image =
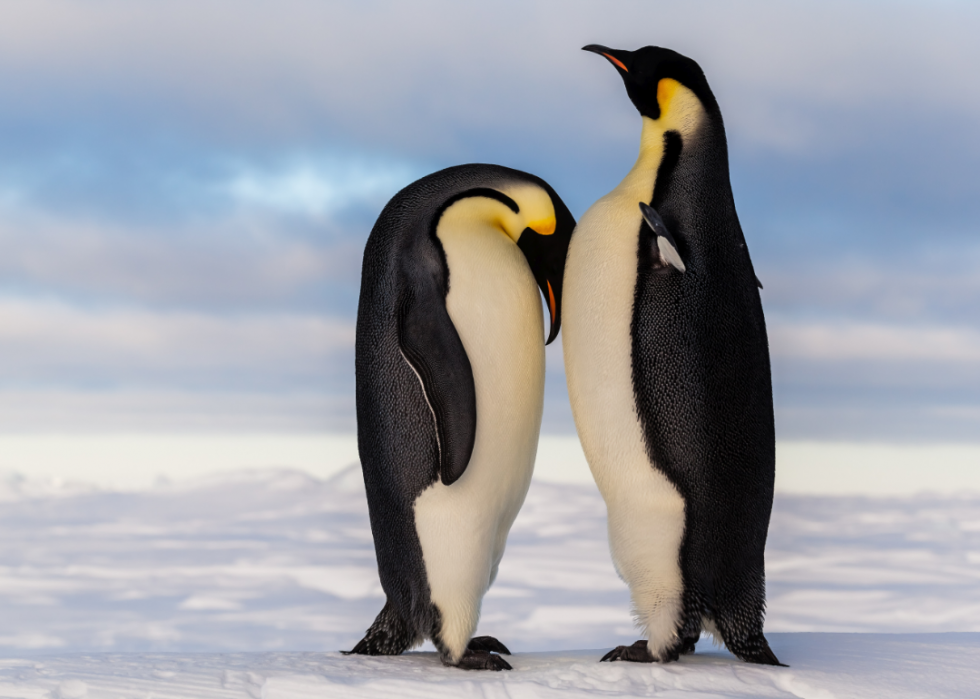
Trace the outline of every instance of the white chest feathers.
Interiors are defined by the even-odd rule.
[[[630,587],[637,622],[647,631],[649,649],[656,655],[672,644],[682,609],[683,586],[679,557],[684,531],[684,501],[676,489],[648,457],[633,386],[631,325],[638,264],[638,237],[642,222],[639,201],[650,202],[662,148],[659,152],[653,142],[618,188],[595,203],[582,217],[572,237],[565,269],[563,300],[563,339],[565,367],[574,419],[588,462],[608,508],[611,553],[617,570]]]
[[[416,500],[415,518],[433,602],[439,608],[443,621],[441,637],[447,647],[461,655],[477,624],[481,600],[496,573],[508,533],[527,493],[533,469],[542,412],[545,366],[542,311],[538,288],[521,250],[498,228],[491,225],[456,225],[444,219],[438,230],[450,272],[447,308],[470,361],[476,389],[477,427],[473,454],[463,476],[449,487],[437,481]]]

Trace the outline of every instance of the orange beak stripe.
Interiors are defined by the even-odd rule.
[[[620,61],[613,56],[607,53],[601,53],[615,65],[624,71],[628,73],[627,67]]]
[[[551,317],[551,323],[553,324],[555,320],[556,314],[556,306],[554,294],[551,286],[550,281],[546,280],[549,296],[549,306]]]

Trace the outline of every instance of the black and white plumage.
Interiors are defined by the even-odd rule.
[[[544,345],[540,289],[551,313],[550,343],[559,330],[564,259],[575,220],[554,190],[539,177],[495,165],[464,165],[436,172],[404,188],[384,207],[365,247],[356,336],[356,397],[359,447],[382,586],[388,598],[384,608],[352,653],[398,654],[430,637],[445,663],[471,669],[509,669],[507,662],[490,651],[507,652],[504,646],[490,637],[473,638],[483,596],[496,575],[510,527],[525,497],[533,468],[543,405]]]
[[[630,52],[593,45],[584,48],[604,56],[616,67],[643,122],[639,159],[623,181],[583,215],[571,241],[565,275],[564,344],[566,371],[575,421],[591,468],[608,506],[611,553],[617,569],[630,587],[635,616],[648,639],[612,650],[603,660],[668,661],[693,650],[702,630],[709,631],[743,661],[778,664],[763,634],[765,603],[764,552],[774,486],[775,443],[768,343],[757,282],[734,205],[729,176],[726,139],[720,109],[698,64],[668,49],[649,47]]]

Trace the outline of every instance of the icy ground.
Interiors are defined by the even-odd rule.
[[[609,563],[602,503],[593,486],[535,482],[512,533],[497,583],[486,598],[479,633],[496,635],[514,650],[512,673],[470,673],[441,667],[433,654],[425,651],[396,658],[349,658],[335,652],[353,646],[382,605],[359,473],[351,469],[325,482],[297,472],[269,470],[218,476],[211,479],[132,492],[113,492],[14,479],[0,485],[0,659],[0,697],[280,697],[565,696],[900,697],[977,697],[980,682],[980,497],[903,499],[777,496],[767,555],[769,598],[767,632],[777,654],[790,669],[746,666],[702,639],[696,654],[664,667],[596,663],[606,648],[637,639],[628,612],[628,594]]]

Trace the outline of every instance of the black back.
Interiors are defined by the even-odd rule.
[[[720,112],[705,81],[696,92],[706,107],[707,118],[697,138],[686,144],[678,132],[665,133],[665,153],[650,202],[674,236],[687,273],[657,264],[656,241],[648,226],[641,225],[632,329],[633,374],[636,400],[649,454],[686,499],[686,527],[680,562],[685,581],[685,633],[696,638],[704,609],[715,618],[730,649],[739,655],[738,640],[762,634],[762,616],[765,604],[764,551],[772,501],[775,469],[775,440],[768,341],[757,282],[735,208],[729,177],[726,139]],[[694,62],[688,59],[687,74],[704,76]],[[677,72],[676,53],[666,52],[674,65],[670,73]]]

